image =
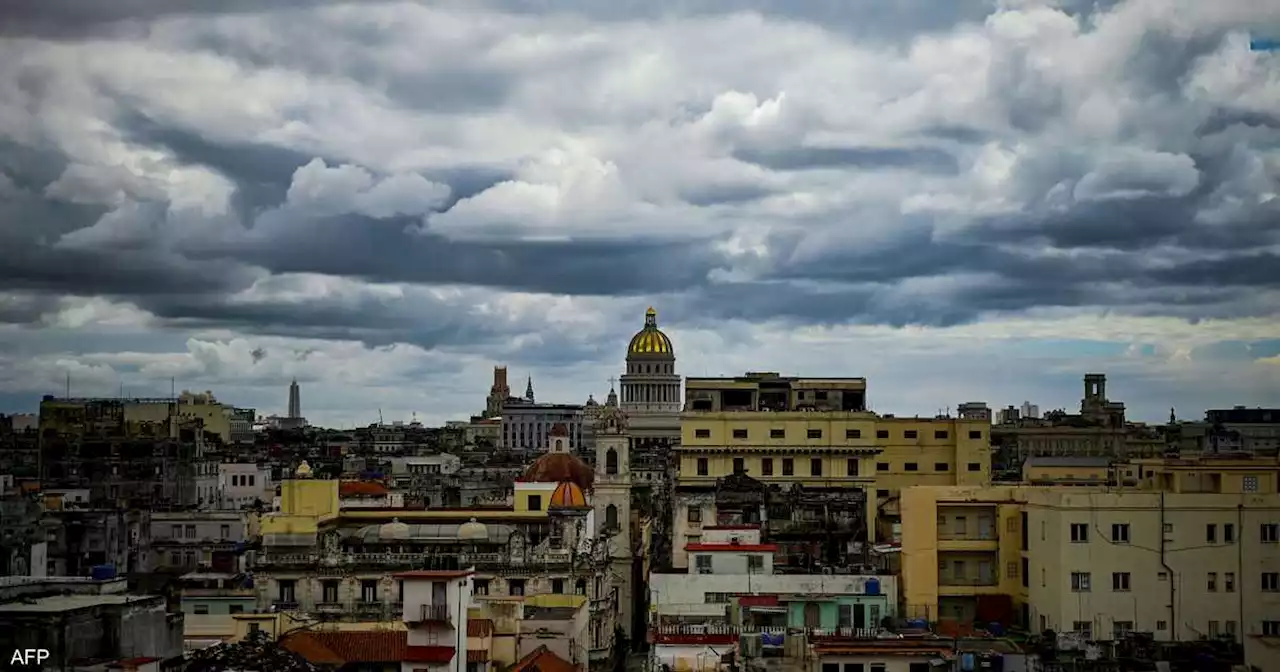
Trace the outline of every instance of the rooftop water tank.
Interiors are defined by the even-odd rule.
[[[111,564],[105,564],[101,565],[96,565],[91,568],[91,578],[96,581],[103,581],[115,579],[117,575],[115,566]]]
[[[873,596],[877,596],[881,594],[881,588],[880,581],[876,578],[869,578],[865,583],[864,591],[866,595]]]

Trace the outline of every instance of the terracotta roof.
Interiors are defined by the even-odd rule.
[[[526,470],[521,480],[526,482],[559,483],[567,481],[574,483],[585,492],[591,490],[594,479],[594,470],[578,458],[568,453],[547,453],[535,460]]]
[[[451,661],[455,652],[454,648],[445,646],[407,646],[401,662],[422,663],[445,663]]]
[[[548,432],[548,436],[555,437],[567,437],[569,434],[566,425],[562,423],[555,423]]]
[[[467,622],[467,633],[468,637],[487,637],[492,635],[494,624],[491,619],[469,619]]]
[[[351,663],[387,663],[404,661],[407,647],[407,631],[313,631],[287,634],[281,641],[281,646],[301,656],[314,664],[339,666]]]
[[[553,493],[548,504],[548,509],[556,508],[569,509],[585,509],[590,508],[581,488],[576,484],[570,481],[563,481]]]
[[[383,484],[371,481],[344,481],[340,483],[340,496],[345,497],[368,496],[373,497],[384,496],[389,493],[388,488]]]
[[[576,672],[576,667],[549,650],[546,645],[541,645],[514,664],[505,672]]]
[[[488,662],[490,659],[490,652],[487,650],[467,650],[467,662],[471,663]]]
[[[405,579],[455,579],[470,576],[474,573],[472,570],[412,570],[393,574],[394,578]]]

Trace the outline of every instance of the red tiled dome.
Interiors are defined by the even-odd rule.
[[[548,509],[585,509],[590,508],[582,489],[571,481],[561,482],[550,498]]]
[[[526,482],[553,483],[572,482],[584,491],[589,491],[592,487],[594,476],[593,470],[580,459],[568,453],[547,453],[540,457],[527,468],[522,479]]]

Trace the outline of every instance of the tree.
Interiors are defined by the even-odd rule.
[[[321,669],[304,658],[282,647],[261,630],[251,633],[241,641],[233,644],[224,644],[197,651],[190,656],[185,672],[317,672]]]

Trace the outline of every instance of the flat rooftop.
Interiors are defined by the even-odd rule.
[[[0,614],[51,614],[95,607],[121,605],[158,599],[159,596],[141,595],[106,594],[104,595],[59,595],[9,602],[0,604]]]

